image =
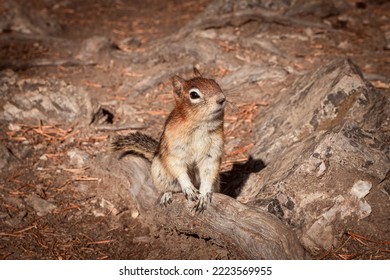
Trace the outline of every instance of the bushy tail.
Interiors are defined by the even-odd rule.
[[[125,153],[140,155],[144,157],[150,161],[152,161],[154,155],[157,150],[158,146],[158,141],[157,141],[151,137],[141,133],[137,132],[132,134],[126,135],[120,135],[115,137],[112,143],[113,150],[118,151],[122,151]]]

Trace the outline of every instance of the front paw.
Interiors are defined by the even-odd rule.
[[[162,196],[160,200],[160,205],[161,207],[165,207],[172,202],[172,192],[165,192]]]
[[[192,210],[195,210],[196,213],[201,213],[206,210],[209,203],[211,203],[212,195],[212,194],[213,193],[209,192],[205,194],[201,194],[199,197],[199,199],[196,203]]]
[[[187,188],[183,188],[183,193],[185,196],[187,200],[194,201],[198,200],[199,191],[193,187],[189,187]]]

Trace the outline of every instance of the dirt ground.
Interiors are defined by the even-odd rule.
[[[98,153],[110,152],[109,142],[112,136],[120,132],[90,129],[80,129],[77,122],[56,124],[45,121],[37,124],[25,123],[1,123],[0,128],[0,143],[13,153],[18,160],[16,167],[0,173],[0,259],[240,259],[240,255],[211,240],[175,232],[166,228],[152,228],[142,222],[142,217],[118,214],[115,218],[101,204],[105,202],[97,196],[96,189],[99,179],[90,176],[88,169],[70,160],[69,151],[77,149],[92,158]],[[325,22],[340,32],[250,21],[238,26],[225,26],[226,34],[249,36],[260,33],[267,35],[277,47],[278,53],[272,47],[255,49],[224,41],[219,42],[224,51],[241,60],[261,59],[269,65],[277,65],[294,74],[312,70],[335,57],[350,57],[364,72],[378,90],[390,96],[390,4],[379,1],[350,1],[351,7],[340,14],[327,14],[297,13],[298,17],[317,22]],[[4,34],[0,34],[0,61],[27,61],[38,58],[59,59],[71,59],[78,53],[84,40],[96,35],[104,36],[117,44],[127,38],[135,38],[126,48],[132,48],[169,35],[193,19],[206,8],[210,1],[158,1],[154,0],[132,1],[79,1],[75,0],[61,1],[54,5],[55,1],[33,0],[30,5],[35,9],[54,17],[61,27],[60,38],[71,42],[66,50],[54,41],[38,40],[31,45],[31,40],[10,39],[4,40]],[[97,65],[26,67],[15,70],[20,77],[31,77],[44,79],[57,78],[73,85],[82,87],[110,111],[115,112],[114,124],[134,123],[145,125],[144,132],[157,138],[173,105],[169,80],[130,100],[123,94],[123,83],[137,75],[119,60],[111,60],[103,55]],[[260,101],[238,89],[226,89],[229,101],[226,118],[227,128],[226,135],[227,141],[222,171],[229,170],[234,162],[244,162],[248,158],[252,144],[253,119],[271,102],[274,94],[294,79],[293,75],[283,83],[260,82],[256,85],[261,91],[266,93]],[[340,236],[340,246],[311,257],[331,259],[390,259],[390,228],[381,237],[368,230],[364,232],[355,230],[351,224],[351,230]],[[39,216],[28,201],[35,196],[51,202],[56,208],[49,214]],[[220,80],[228,71],[216,65],[210,69],[202,69],[206,75]],[[241,139],[238,146],[233,139]],[[128,108],[132,110],[129,118]]]

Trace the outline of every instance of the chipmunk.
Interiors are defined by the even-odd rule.
[[[224,118],[225,96],[215,80],[204,78],[195,67],[193,79],[186,80],[178,76],[171,78],[174,91],[175,107],[168,117],[159,141],[139,132],[123,136],[117,136],[113,142],[113,149],[141,155],[151,162],[151,173],[153,181],[156,187],[162,194],[160,201],[160,206],[166,206],[172,202],[172,193],[182,192],[188,200],[196,201],[194,208],[195,212],[203,212],[211,201],[212,193],[219,191],[219,173],[224,143],[223,128]]]

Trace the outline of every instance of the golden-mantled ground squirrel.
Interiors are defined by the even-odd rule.
[[[132,134],[116,137],[113,142],[113,149],[141,155],[152,162],[151,169],[152,178],[156,187],[162,194],[159,205],[165,206],[172,202],[172,193],[183,192],[187,199],[197,202],[194,207],[195,212],[203,212],[211,201],[212,193],[219,191],[219,173],[224,144],[223,127],[224,117],[225,97],[219,85],[212,79],[204,78],[195,67],[194,70],[194,78],[186,80],[178,76],[173,77],[172,81],[176,106],[166,120],[164,129],[159,142],[148,136],[137,132]]]

